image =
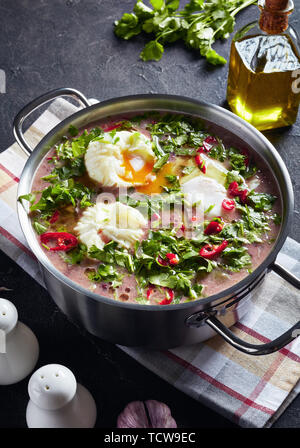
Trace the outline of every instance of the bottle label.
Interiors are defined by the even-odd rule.
[[[294,51],[288,38],[283,35],[276,35],[260,36],[262,35],[249,38],[235,43],[238,52],[246,67],[250,70],[256,73],[267,73],[292,71],[300,69],[300,61]]]

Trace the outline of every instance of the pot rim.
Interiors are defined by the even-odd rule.
[[[81,286],[66,276],[53,265],[39,245],[27,212],[23,206],[18,201],[17,206],[19,220],[23,233],[30,248],[40,264],[55,277],[72,289],[98,302],[103,302],[108,305],[140,311],[148,310],[152,312],[189,309],[198,305],[205,305],[216,302],[223,298],[226,302],[245,289],[264,271],[270,268],[287,237],[294,206],[294,200],[292,184],[288,171],[280,155],[266,137],[253,126],[228,110],[202,100],[193,99],[185,96],[162,94],[141,94],[118,97],[106,100],[84,108],[67,117],[46,134],[33,150],[24,167],[19,182],[17,196],[28,193],[25,184],[32,181],[34,176],[30,174],[32,161],[38,158],[40,152],[46,145],[59,131],[87,113],[107,106],[125,104],[131,101],[142,100],[164,100],[189,103],[204,108],[217,115],[224,115],[233,120],[242,128],[251,132],[265,146],[280,170],[283,177],[286,189],[287,201],[282,204],[284,216],[278,236],[272,250],[259,266],[250,274],[236,284],[211,296],[171,306],[149,305],[138,304],[117,301],[95,293]],[[152,110],[162,110],[180,114],[179,110],[153,106]],[[262,154],[258,154],[268,166],[273,176],[275,177],[273,170]],[[281,195],[282,195],[282,186],[278,183]],[[117,112],[113,115],[123,114],[127,112]],[[136,108],[140,113],[144,108]],[[213,123],[213,120],[203,119]],[[28,230],[32,232],[27,234]]]

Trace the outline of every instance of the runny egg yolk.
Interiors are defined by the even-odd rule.
[[[142,185],[135,185],[136,191],[140,193],[150,195],[156,193],[161,193],[163,190],[162,186],[168,185],[166,178],[166,176],[172,174],[173,170],[173,163],[166,163],[157,173],[153,172],[154,160],[147,161],[142,157],[138,155],[127,152],[123,152],[123,162],[122,166],[125,167],[125,175],[121,177],[126,181],[132,182],[132,184],[144,184]]]
[[[139,193],[141,193],[149,195],[156,193],[161,193],[163,190],[162,186],[168,186],[169,184],[167,180],[166,181],[166,176],[173,174],[173,168],[174,170],[173,163],[168,162],[156,173],[152,173],[153,177],[151,180],[144,185],[141,186],[137,186],[136,189]]]
[[[141,156],[125,151],[122,153],[123,159],[123,163],[122,165],[125,169],[125,175],[120,177],[124,180],[132,183],[133,184],[137,184],[144,183],[147,176],[151,176],[154,164],[154,160],[147,161]]]

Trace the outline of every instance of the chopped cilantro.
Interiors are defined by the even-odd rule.
[[[187,175],[191,174],[196,168],[196,166],[186,166],[182,168],[182,174]]]
[[[272,218],[273,221],[275,225],[280,225],[282,220],[282,216],[277,213],[274,213],[271,218]]]
[[[40,235],[46,232],[48,227],[49,226],[46,226],[41,223],[37,220],[34,220],[33,222],[33,226],[38,235]]]
[[[73,137],[77,136],[79,132],[77,128],[73,125],[70,125],[69,129],[68,130],[69,134]]]
[[[79,244],[76,248],[72,249],[63,255],[63,258],[66,263],[74,265],[79,264],[84,260],[87,255],[87,249],[86,245],[82,244]]]
[[[99,265],[96,271],[96,269],[88,269],[86,270],[86,274],[89,279],[94,282],[112,282],[112,287],[115,288],[119,287],[122,283],[122,278],[123,280],[124,275],[119,273],[114,266],[113,266],[109,264],[99,264]]]
[[[238,171],[234,170],[232,170],[227,172],[226,179],[225,187],[228,188],[228,187],[231,183],[235,181],[236,182],[240,185],[245,183],[245,182],[244,178],[240,175]]]
[[[59,182],[57,182],[44,189],[39,200],[34,204],[35,196],[32,194],[19,197],[18,201],[27,200],[30,202],[30,212],[35,212],[42,219],[48,219],[60,206],[71,205],[74,207],[78,206],[82,208],[92,205],[92,197],[94,192],[87,187],[79,183],[76,183],[73,179],[69,179]]]
[[[240,270],[251,266],[251,257],[245,247],[237,247],[229,246],[225,248],[222,254],[222,258],[224,261],[224,268],[235,272]]]
[[[228,155],[232,169],[236,171],[241,174],[244,178],[248,178],[253,176],[256,173],[257,169],[256,165],[255,165],[250,161],[249,160],[246,164],[247,156],[241,153],[238,149],[231,147],[228,151]]]
[[[271,210],[273,206],[276,199],[276,197],[271,194],[265,193],[258,193],[254,191],[251,191],[248,196],[248,201],[253,207],[256,211],[263,211],[265,212]]]
[[[228,156],[228,152],[224,145],[219,141],[218,145],[215,146],[210,149],[209,154],[209,155],[211,158],[219,160],[220,162],[224,162]]]

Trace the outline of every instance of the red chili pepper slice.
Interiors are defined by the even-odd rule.
[[[212,136],[209,136],[205,138],[204,142],[205,142],[211,145],[215,145],[219,143],[218,142],[216,138]]]
[[[199,254],[204,258],[211,259],[220,254],[228,245],[228,241],[226,240],[225,240],[218,246],[217,247],[209,244],[207,244],[202,248],[200,249]]]
[[[39,236],[40,237],[41,243],[45,245],[50,241],[55,241],[57,242],[57,246],[48,248],[51,251],[66,251],[75,247],[78,245],[78,241],[77,237],[72,234],[65,232],[47,232]]]
[[[230,195],[234,196],[238,196],[239,191],[238,190],[239,185],[238,184],[236,181],[229,183],[228,191]]]
[[[105,132],[109,132],[120,127],[121,123],[122,122],[118,122],[118,123],[113,124],[110,126],[103,127],[102,130]]]
[[[159,301],[159,305],[166,305],[170,304],[173,301],[174,297],[174,291],[171,289],[167,289],[167,295],[160,303]]]
[[[211,221],[208,225],[204,231],[204,234],[208,235],[218,233],[222,231],[223,227],[223,225],[219,222],[215,221]]]
[[[248,190],[247,189],[241,190],[239,190],[239,184],[235,181],[229,184],[228,191],[230,195],[235,197],[236,196],[240,197],[242,203],[245,203],[247,199],[248,194]]]
[[[211,136],[207,136],[203,142],[203,147],[206,152],[209,152],[213,146],[214,146],[218,144],[218,142],[215,137]]]
[[[206,172],[206,167],[204,161],[202,161],[200,154],[197,154],[195,157],[195,161],[198,166],[203,173],[205,174]]]
[[[154,288],[153,286],[149,286],[149,288],[147,290],[147,300],[149,300],[151,295],[153,292]]]
[[[163,259],[159,256],[157,258],[158,265],[159,264],[163,266],[167,266],[168,265],[168,261],[167,261]]]
[[[176,254],[172,253],[167,253],[166,256],[169,260],[172,259],[177,256]]]
[[[159,301],[159,305],[167,305],[171,303],[173,299],[169,299],[165,298],[160,302]]]
[[[59,214],[60,215],[58,210],[56,210],[53,214],[49,221],[52,224],[56,222],[59,218]]]
[[[229,211],[233,210],[235,207],[235,201],[233,200],[228,199],[224,199],[222,203],[222,206],[224,210]]]
[[[202,160],[200,154],[197,154],[195,157],[195,161],[198,166],[202,163]]]
[[[168,258],[169,262],[169,264],[173,265],[177,265],[179,262],[179,258],[177,254],[171,253],[167,253],[166,256]]]

